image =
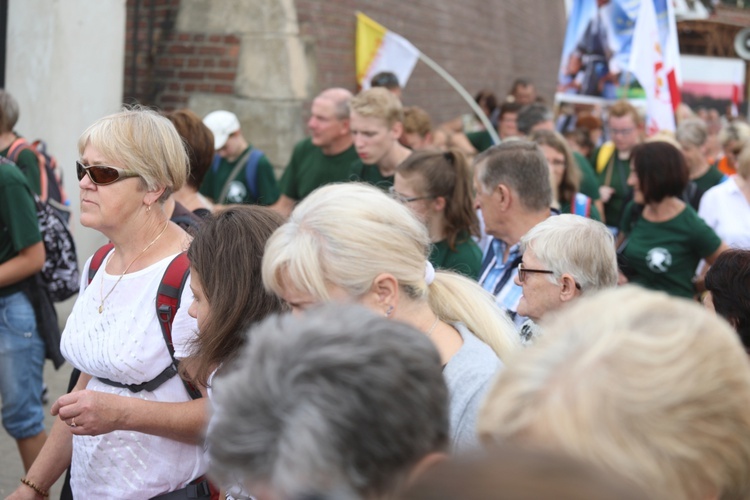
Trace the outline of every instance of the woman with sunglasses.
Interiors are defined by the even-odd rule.
[[[62,335],[61,350],[68,361],[82,373],[73,391],[57,400],[50,410],[58,418],[42,451],[12,498],[34,498],[45,493],[70,464],[72,494],[77,498],[149,498],[185,489],[189,483],[200,478],[205,470],[202,447],[198,445],[206,420],[205,399],[191,400],[179,376],[160,377],[172,363],[156,314],[155,299],[165,270],[175,256],[188,249],[189,237],[180,227],[169,221],[163,205],[166,198],[184,184],[187,171],[187,157],[182,141],[171,122],[151,110],[132,109],[99,119],[81,135],[78,145],[80,160],[76,163],[79,181],[81,224],[99,232],[114,245],[89,284],[88,275],[91,258],[84,267],[81,290]],[[186,346],[194,337],[198,325],[188,314],[188,307],[179,308],[172,322],[172,338],[177,359],[186,355]],[[188,279],[180,301],[186,305],[192,300]],[[151,382],[149,390],[136,387]]]
[[[477,244],[472,240],[472,236],[479,236],[479,223],[473,204],[469,169],[464,155],[458,149],[445,152],[435,151],[417,151],[396,167],[394,185],[390,191],[393,197],[407,206],[427,228],[431,243],[429,260],[435,268],[455,271],[477,280],[481,267],[482,253]]]
[[[269,240],[263,259],[263,280],[266,287],[281,297],[297,312],[324,302],[357,302],[388,318],[412,325],[433,341],[441,356],[450,397],[451,441],[454,448],[465,450],[476,445],[475,419],[484,394],[503,361],[511,359],[518,345],[518,336],[512,323],[494,302],[494,298],[475,282],[459,274],[435,270],[428,259],[430,241],[425,226],[406,207],[375,187],[355,182],[321,187],[296,206],[287,223],[280,227]]]

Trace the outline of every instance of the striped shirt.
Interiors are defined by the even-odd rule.
[[[517,267],[521,262],[522,254],[520,250],[520,242],[510,247],[507,260],[502,259],[508,244],[496,238],[493,238],[484,255],[479,282],[482,287],[495,296],[496,304],[505,311],[518,327],[528,318],[517,315],[517,309],[522,293],[522,287],[515,284],[514,279],[517,274]]]

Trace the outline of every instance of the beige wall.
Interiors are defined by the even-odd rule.
[[[10,0],[8,16],[8,41],[6,65],[6,89],[19,101],[20,117],[16,130],[30,140],[41,138],[47,141],[50,151],[57,159],[64,172],[64,183],[74,211],[72,227],[76,238],[79,260],[83,263],[103,241],[103,235],[80,226],[78,222],[78,186],[73,162],[78,158],[77,141],[84,129],[100,117],[118,110],[122,100],[125,23],[125,0]]]

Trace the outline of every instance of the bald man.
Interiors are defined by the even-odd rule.
[[[313,100],[310,119],[307,124],[310,136],[296,144],[291,158],[280,181],[281,197],[272,207],[287,217],[296,204],[315,189],[325,184],[348,181],[351,164],[359,158],[354,148],[349,126],[349,102],[352,97],[351,91],[341,88],[332,88],[324,91]]]

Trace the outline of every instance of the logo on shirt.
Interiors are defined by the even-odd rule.
[[[235,180],[231,183],[227,193],[226,200],[227,203],[231,203],[238,204],[244,203],[248,192],[247,188],[243,182]]]
[[[667,272],[672,263],[672,257],[670,253],[667,249],[659,247],[650,249],[646,256],[647,267],[654,273],[663,273]]]

